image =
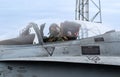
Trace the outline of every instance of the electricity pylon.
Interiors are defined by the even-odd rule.
[[[102,23],[101,9],[101,4],[100,0],[76,0],[76,4],[75,15],[75,20],[79,20],[93,22]],[[92,10],[91,8],[96,8]],[[91,11],[96,11],[94,13]],[[95,2],[96,1],[98,2]]]

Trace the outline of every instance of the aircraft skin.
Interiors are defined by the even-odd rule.
[[[57,62],[51,62],[35,61],[9,61],[5,62],[1,62],[0,73],[1,73],[0,77],[62,77],[60,76],[65,77],[102,77],[100,76],[105,77],[119,77],[120,67],[116,66],[114,66],[98,65],[85,64],[77,63],[67,63],[59,62],[61,63]]]
[[[99,35],[82,39],[66,41],[61,41],[49,43],[43,43],[43,41],[39,40],[39,44],[33,45],[30,44],[26,45],[1,45],[0,48],[0,77],[102,77],[119,77],[120,75],[120,56],[119,48],[120,46],[120,33],[119,31],[117,32],[109,32]],[[39,38],[41,38],[42,35],[41,34]],[[34,25],[36,24],[31,24]]]

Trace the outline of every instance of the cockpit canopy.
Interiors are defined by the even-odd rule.
[[[0,45],[16,45],[33,44],[38,44],[42,45],[44,43],[55,42],[53,43],[60,41],[58,42],[66,41],[75,40],[83,38],[85,38],[98,35],[102,33],[104,33],[109,30],[110,30],[110,29],[100,24],[93,23],[80,21],[68,21],[58,22],[58,20],[56,24],[56,21],[45,21],[41,22],[29,23],[22,31],[18,37],[4,40],[0,41]]]
[[[38,24],[34,23],[29,23],[22,31],[18,37],[10,39],[0,41],[0,45],[20,45],[29,44],[33,44],[35,38],[35,34],[37,37],[38,43],[41,44],[49,42],[63,41],[76,40],[78,38],[79,32],[81,25],[78,23],[70,21],[65,21],[58,24],[59,23],[49,23],[51,24],[44,23],[40,25],[40,26],[39,28]],[[32,29],[34,31],[29,31]]]

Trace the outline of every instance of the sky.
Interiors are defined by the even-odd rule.
[[[11,37],[17,34],[18,30],[19,30],[28,23],[33,21],[45,19],[58,19],[56,18],[63,19],[74,20],[75,16],[75,0],[0,0],[0,36],[4,38],[6,35],[10,35]],[[106,24],[111,26],[115,29],[119,30],[120,28],[120,21],[119,23],[120,15],[120,0],[101,0],[102,10],[102,18],[103,24]],[[92,0],[95,1],[97,0]]]

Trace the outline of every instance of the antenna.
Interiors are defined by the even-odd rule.
[[[96,1],[98,2],[94,2],[97,0],[93,1],[95,0],[76,0],[76,4],[75,8],[76,6],[75,13],[75,20],[79,20],[93,22],[102,23],[101,9],[101,1],[99,0]],[[95,11],[94,9],[95,13],[92,13],[92,10],[89,10],[92,8],[94,7],[96,9]],[[93,7],[91,7],[92,5]]]

